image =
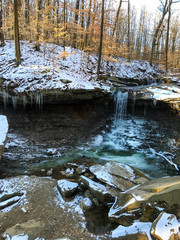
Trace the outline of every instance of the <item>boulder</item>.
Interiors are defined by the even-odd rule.
[[[156,179],[152,180],[137,187],[129,190],[124,193],[120,193],[116,198],[115,202],[111,208],[108,215],[111,220],[117,222],[121,224],[122,222],[121,218],[125,214],[138,212],[142,211],[142,207],[146,206],[148,204],[154,205],[153,204],[158,202],[158,204],[166,202],[166,208],[170,210],[174,208],[175,205],[176,207],[177,218],[178,216],[179,218],[180,208],[179,198],[180,194],[180,176],[175,176],[177,177],[172,177]]]
[[[65,197],[69,197],[73,195],[76,191],[78,187],[78,184],[73,182],[71,182],[67,180],[58,180],[57,185],[57,187],[61,194]]]
[[[112,231],[112,238],[115,239],[130,240],[134,239],[133,240],[137,239],[138,240],[150,240],[151,238],[150,233],[151,223],[149,222],[136,222],[131,225],[132,226],[126,227],[121,225],[116,228],[116,229]]]
[[[101,165],[95,165],[90,167],[90,171],[101,181],[105,183],[122,191],[125,191],[135,186],[140,183],[142,183],[148,181],[148,180],[142,173],[141,176],[136,173],[135,174],[135,170],[129,166],[121,163],[113,162],[109,162],[103,166]]]
[[[0,162],[1,160],[5,145],[8,132],[8,122],[6,116],[0,115]]]
[[[87,197],[85,198],[81,201],[80,206],[83,211],[84,212],[88,211],[94,208],[93,202],[92,202],[90,198]]]
[[[95,197],[101,202],[104,204],[108,204],[113,203],[115,198],[111,192],[107,190],[107,188],[103,185],[92,180],[84,176],[81,176],[81,180],[86,186],[90,191],[94,197]]]
[[[151,229],[151,235],[155,238],[159,240],[170,240],[173,234],[178,234],[180,231],[180,224],[177,219],[175,215],[166,213],[167,212],[161,212],[157,218],[152,224]]]

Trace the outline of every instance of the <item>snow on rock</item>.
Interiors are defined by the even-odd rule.
[[[127,227],[121,225],[114,230],[112,232],[112,238],[115,239],[117,238],[118,239],[121,237],[125,237],[132,236],[132,240],[133,239],[133,235],[137,234],[142,235],[144,235],[148,238],[146,239],[152,240],[151,235],[150,237],[150,232],[151,224],[153,223],[147,222],[136,222],[132,225]],[[142,238],[145,239],[147,238]],[[130,239],[129,237],[128,239]]]
[[[114,198],[115,199],[112,193],[108,190],[107,189],[105,186],[90,179],[84,176],[81,176],[81,181],[90,191],[94,197],[95,197],[101,202],[105,204],[111,203],[114,202]]]
[[[6,116],[0,115],[0,161],[1,159],[4,148],[7,136],[8,130],[8,122]]]
[[[78,187],[78,184],[64,179],[65,180],[59,180],[57,183],[57,187],[61,194],[65,197],[69,197],[73,195],[76,191]]]
[[[175,215],[166,213],[165,212],[161,212],[157,218],[152,224],[151,229],[151,235],[156,238],[160,240],[169,240],[173,234],[178,234],[180,230],[180,221],[179,223]],[[179,236],[180,238],[180,235]]]
[[[72,49],[71,47],[66,47],[64,55],[63,47],[53,44],[41,44],[41,48],[40,51],[34,51],[34,43],[29,43],[21,40],[22,63],[17,67],[13,59],[15,55],[13,41],[6,41],[6,45],[1,48],[0,61],[0,75],[3,80],[3,88],[11,88],[15,94],[26,92],[36,92],[44,90],[58,89],[63,91],[73,89],[80,89],[93,90],[99,88],[104,91],[110,91],[110,86],[101,81],[97,81],[97,62],[98,58],[95,54],[91,55],[76,49]],[[159,69],[155,66],[151,66],[148,62],[135,60],[128,64],[125,59],[118,58],[116,62],[110,61],[109,66],[105,60],[102,61],[102,67],[101,71],[108,76],[116,76],[120,78],[127,78],[146,79],[151,80],[160,75]]]
[[[81,201],[80,206],[84,213],[85,212],[90,210],[94,207],[93,203],[90,198],[87,197],[85,198]]]
[[[138,170],[136,174],[135,174],[134,170],[129,166],[121,163],[115,162],[109,162],[103,166],[101,165],[95,165],[90,167],[90,171],[101,181],[109,185],[119,189],[122,191],[125,191],[133,187],[137,184],[139,184],[139,181],[144,182],[148,181],[147,180],[145,177],[139,176],[138,175]]]
[[[172,84],[166,85],[167,84],[156,87],[158,86],[155,86],[146,88],[147,91],[152,94],[152,97],[156,100],[162,100],[179,99],[180,101],[180,88],[179,86],[171,85]]]

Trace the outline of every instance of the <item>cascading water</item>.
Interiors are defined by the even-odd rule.
[[[127,110],[128,96],[128,92],[123,92],[119,91],[114,95],[114,99],[116,106],[116,111],[115,118],[117,122],[120,121],[120,120],[125,118],[127,114]]]
[[[106,138],[105,145],[112,149],[116,151],[123,149],[126,143],[125,144],[125,139],[121,134],[124,128],[124,124],[126,124],[127,111],[128,97],[128,92],[125,92],[117,91],[114,96],[114,100],[116,108],[116,110],[113,122],[112,123],[111,130],[108,134],[107,132]]]

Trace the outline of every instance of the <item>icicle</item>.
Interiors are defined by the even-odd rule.
[[[41,101],[40,96],[37,92],[35,95],[35,97],[36,105],[40,106]]]
[[[38,109],[42,108],[43,104],[43,99],[44,101],[43,97],[44,99],[43,93],[36,93],[35,95],[35,99],[36,105],[40,108]]]
[[[7,102],[9,97],[7,92],[4,90],[3,93],[3,97],[4,107],[6,110]]]
[[[30,96],[31,102],[31,108],[33,105],[33,94],[31,92]]]
[[[26,108],[27,100],[25,95],[23,95],[23,104],[24,110]]]
[[[17,107],[17,97],[16,96],[12,96],[12,104],[14,109],[18,108]]]
[[[136,92],[133,92],[132,97],[132,115],[134,115],[135,110],[136,96]]]
[[[156,106],[157,100],[155,99],[153,99],[153,105]]]

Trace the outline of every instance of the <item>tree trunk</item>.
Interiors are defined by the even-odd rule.
[[[90,24],[91,16],[91,10],[92,4],[92,0],[90,0],[89,4],[89,8],[87,22],[86,32],[87,30],[85,37],[85,43],[84,41],[85,48],[88,44],[88,35],[89,33],[88,32]]]
[[[66,33],[66,0],[64,0],[63,5],[63,27],[64,31],[63,40],[63,47],[65,53],[65,47],[66,41],[65,43]]]
[[[0,46],[4,46],[5,44],[4,39],[3,26],[2,11],[2,0],[0,0]]]
[[[21,62],[21,55],[20,48],[19,33],[18,17],[18,0],[14,0],[14,35],[15,51],[15,57],[16,63],[18,66]]]
[[[36,8],[37,13],[36,14],[36,43],[35,47],[36,51],[39,51],[40,49],[40,29],[41,13],[41,5],[42,1],[41,3],[42,0],[36,0],[36,6],[37,10]]]
[[[76,4],[75,17],[74,23],[75,27],[74,29],[73,40],[72,47],[75,48],[76,48],[76,43],[77,33],[77,29],[78,19],[79,13],[78,15],[79,11],[80,0],[76,0]]]
[[[128,48],[127,59],[129,62],[131,58],[130,53],[130,0],[128,0]]]
[[[97,74],[99,78],[100,70],[101,63],[102,53],[103,39],[103,35],[104,21],[104,0],[102,0],[102,6],[101,21],[100,39],[99,50],[98,64],[97,73]]]
[[[115,21],[112,33],[112,38],[114,36],[117,24],[119,17],[120,12],[122,4],[122,0],[120,0],[118,8],[116,15]]]
[[[169,0],[168,3],[168,14],[167,29],[166,39],[165,50],[165,56],[166,54],[165,62],[166,74],[168,71],[168,57],[169,43],[169,36],[170,24],[171,12],[171,8],[172,0]]]
[[[25,0],[25,16],[26,24],[29,25],[29,0]]]
[[[84,45],[83,47],[84,43],[84,40],[83,42],[84,36],[84,0],[82,0],[81,5],[82,12],[81,17],[81,32],[82,30],[81,39],[81,49],[83,49]]]
[[[153,37],[152,45],[151,50],[150,61],[149,61],[152,66],[152,64],[153,58],[156,44],[156,40],[162,24],[165,17],[168,11],[167,4],[168,6],[168,0],[166,0],[163,10],[162,16],[157,27],[155,31],[155,33]]]

